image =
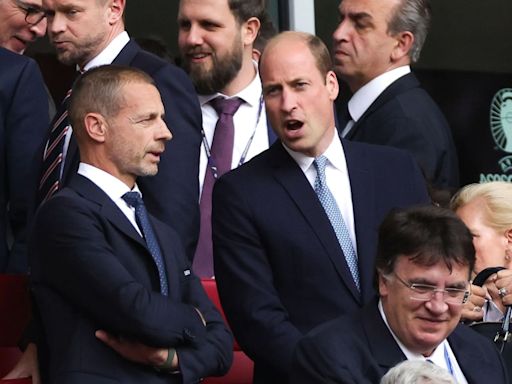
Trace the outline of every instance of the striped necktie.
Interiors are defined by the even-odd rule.
[[[41,173],[38,189],[38,205],[42,204],[61,188],[61,174],[64,157],[64,145],[66,136],[70,128],[68,117],[68,110],[69,99],[71,95],[71,90],[69,90],[60,106],[59,110],[52,121],[51,128],[43,155]]]

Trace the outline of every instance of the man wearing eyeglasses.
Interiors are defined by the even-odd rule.
[[[40,70],[32,59],[22,56],[27,44],[44,35],[46,27],[46,21],[41,6],[41,0],[0,0],[0,144],[0,157],[2,164],[0,171],[0,272],[18,273],[27,271],[27,265],[24,241],[24,232],[27,224],[29,192],[32,188],[33,155],[43,143],[50,117],[51,105]]]
[[[24,52],[28,44],[45,35],[47,25],[44,12],[42,9],[42,0],[0,0],[0,46],[20,54]]]
[[[459,323],[463,304],[470,294],[468,281],[475,259],[471,233],[453,213],[441,208],[430,206],[391,212],[380,227],[376,264],[379,301],[366,306],[352,316],[339,318],[314,329],[300,342],[295,352],[291,382],[312,384],[329,382],[344,383],[379,383],[381,378],[390,368],[404,360],[426,360],[447,370],[454,378],[457,383],[507,383],[506,372],[497,349],[488,341]]]

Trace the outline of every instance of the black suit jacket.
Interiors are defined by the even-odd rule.
[[[349,140],[396,147],[407,150],[413,155],[420,165],[428,180],[437,188],[457,188],[459,184],[459,176],[457,156],[450,128],[442,112],[425,90],[421,86],[414,74],[410,73],[398,79],[383,91],[354,125],[346,137]]]
[[[77,384],[88,383],[194,383],[204,376],[223,373],[230,367],[232,353],[232,338],[220,315],[203,291],[200,281],[191,272],[190,264],[184,254],[180,240],[172,229],[154,217],[150,216],[164,258],[169,284],[169,297],[161,295],[157,269],[144,241],[126,217],[110,198],[91,181],[77,174],[66,187],[41,207],[36,215],[33,236],[30,243],[33,291],[41,317],[47,349],[42,348],[39,355],[49,383]],[[104,329],[116,335],[136,340],[152,346],[175,347],[178,353],[181,375],[159,374],[151,367],[129,362],[98,340],[93,333],[98,329]],[[206,328],[194,308],[200,310],[207,322]]]
[[[0,272],[25,272],[27,268],[24,237],[27,224],[28,204],[36,177],[34,172],[37,167],[33,162],[33,155],[41,146],[45,138],[49,123],[49,111],[48,98],[42,76],[36,63],[31,59],[0,47]],[[8,239],[11,246],[9,252],[7,245]]]
[[[196,93],[190,80],[184,71],[152,54],[141,49],[135,41],[130,40],[113,62],[112,64],[134,67],[142,70],[152,77],[161,95],[165,111],[165,121],[173,136],[172,140],[166,144],[166,149],[160,159],[158,175],[140,178],[137,183],[143,193],[148,210],[161,220],[175,229],[183,243],[188,257],[192,260],[199,232],[199,188],[198,175],[201,138],[202,115]],[[69,147],[63,175],[64,186],[76,172],[79,162],[77,143],[72,139]]]
[[[378,225],[391,208],[429,202],[424,180],[414,160],[406,153],[393,149],[343,141],[351,186],[360,275],[361,295],[357,290],[330,222],[312,187],[299,167],[279,142],[244,165],[224,175],[215,185],[213,195],[213,236],[215,274],[223,307],[236,338],[242,348],[255,362],[255,383],[286,383],[290,368],[293,349],[301,336],[317,325],[345,313],[352,313],[374,297],[373,278]]]
[[[301,340],[296,349],[292,366],[290,382],[296,384],[334,383],[343,384],[378,384],[382,376],[391,368],[406,358],[382,319],[376,303],[371,303],[356,314],[339,318],[317,327]],[[463,325],[458,325],[447,339],[469,384],[493,383],[498,384],[508,384],[506,371],[497,349],[485,338]]]

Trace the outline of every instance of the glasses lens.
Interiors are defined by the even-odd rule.
[[[31,8],[26,10],[26,14],[25,21],[29,24],[33,25],[37,24],[42,21],[42,20],[45,16],[45,15],[44,11]]]
[[[428,301],[432,299],[436,292],[441,292],[443,295],[443,299],[446,303],[456,305],[463,305],[469,296],[466,290],[452,288],[444,289],[439,289],[433,286],[418,284],[412,284],[410,287],[412,290],[411,298],[415,300]]]

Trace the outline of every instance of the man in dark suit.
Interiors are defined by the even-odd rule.
[[[441,208],[427,206],[392,212],[384,221],[380,229],[378,254],[376,262],[380,301],[371,303],[353,315],[341,317],[316,328],[300,341],[295,352],[290,382],[299,384],[332,383],[379,383],[381,378],[390,368],[404,360],[426,360],[447,370],[457,383],[477,384],[487,382],[504,384],[508,383],[506,371],[497,349],[486,339],[460,323],[461,311],[470,293],[468,280],[475,261],[475,253],[470,232],[454,213]]]
[[[425,183],[418,167],[409,154],[393,149],[341,141],[336,133],[333,102],[338,94],[338,82],[332,70],[328,49],[316,36],[288,31],[270,40],[259,62],[267,113],[280,141],[245,165],[223,176],[215,185],[212,217],[215,273],[222,304],[235,336],[242,348],[255,362],[254,383],[287,383],[293,351],[300,337],[315,326],[345,313],[352,313],[376,295],[372,283],[377,226],[389,209],[428,201]],[[328,189],[332,191],[330,208],[324,208],[325,185],[322,181],[319,162],[326,158],[328,162],[325,171]],[[338,209],[336,225],[330,224],[335,205]],[[323,185],[322,201],[314,192]]]
[[[430,0],[371,0],[363,2],[356,0],[342,0],[339,6],[340,23],[333,34],[335,70],[348,85],[354,94],[348,103],[339,103],[338,116],[342,136],[350,140],[391,146],[408,150],[417,160],[430,183],[437,188],[456,189],[459,185],[457,156],[451,132],[445,117],[432,99],[422,88],[410,69],[410,64],[417,61],[428,32],[431,16]]]
[[[41,367],[44,378],[52,383],[196,383],[204,376],[225,373],[231,361],[232,338],[220,315],[208,299],[198,279],[193,274],[178,235],[172,228],[146,212],[136,180],[137,176],[152,176],[156,174],[166,142],[172,137],[164,121],[164,108],[158,91],[151,78],[144,72],[126,67],[103,66],[90,70],[74,84],[69,113],[81,159],[78,172],[61,191],[41,206],[36,215],[30,245],[33,291],[41,316],[47,350],[41,348]],[[99,329],[106,330],[117,338],[154,347],[155,352],[141,362],[134,355],[126,359],[97,339],[96,333]]]
[[[254,42],[259,33],[261,21],[265,14],[265,2],[261,0],[201,0],[180,0],[178,17],[179,33],[178,39],[183,66],[191,78],[198,93],[203,117],[203,144],[201,148],[199,169],[201,226],[199,239],[193,266],[195,272],[202,278],[213,278],[213,256],[211,234],[211,198],[212,186],[215,181],[211,174],[221,175],[225,172],[242,164],[268,148],[277,139],[268,124],[263,104],[261,84],[257,63],[252,56]],[[233,137],[226,133],[224,126],[217,128],[223,114],[215,104],[220,100],[229,102],[238,99],[242,101],[239,107],[233,114]],[[226,144],[225,159],[216,150],[222,142]]]
[[[26,272],[26,261],[24,236],[28,219],[28,201],[33,183],[33,155],[43,143],[49,123],[48,100],[43,80],[37,64],[33,60],[0,47],[0,157],[2,165],[0,167],[0,272]]]
[[[199,229],[198,195],[199,191],[198,178],[199,150],[201,141],[201,113],[194,89],[186,74],[175,66],[141,49],[135,41],[131,40],[125,30],[123,18],[126,1],[122,0],[107,0],[103,1],[89,0],[76,5],[73,1],[53,0],[43,0],[43,6],[47,15],[49,39],[56,49],[58,58],[61,62],[72,65],[78,65],[82,72],[96,66],[110,64],[124,65],[138,68],[149,74],[154,80],[161,94],[166,114],[165,120],[174,137],[162,157],[158,176],[140,179],[139,184],[145,196],[148,209],[160,219],[174,228],[185,246],[189,259],[193,257]],[[72,135],[62,167],[61,186],[66,184],[76,171],[79,155]]]

